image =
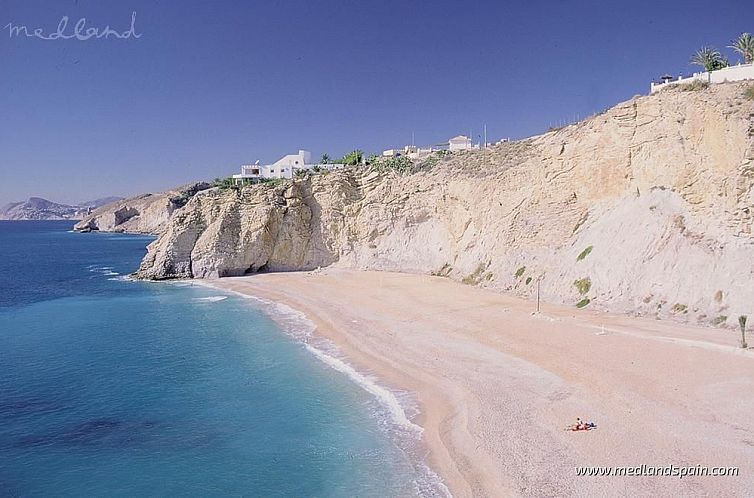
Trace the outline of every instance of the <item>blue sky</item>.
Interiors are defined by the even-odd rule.
[[[413,131],[417,144],[436,143],[461,132],[479,135],[486,122],[490,139],[525,137],[546,130],[549,126],[589,114],[648,91],[649,81],[663,73],[692,72],[688,57],[704,43],[723,48],[742,31],[754,31],[754,7],[750,1],[493,1],[470,2],[394,0],[324,1],[308,0],[208,1],[0,0],[0,204],[36,195],[68,203],[106,195],[128,195],[231,174],[243,162],[269,161],[302,148],[336,156],[358,147],[370,153],[410,142]],[[140,39],[44,40],[9,36],[8,23],[54,32],[63,15],[75,22],[85,16],[88,26],[128,29],[133,11]]]

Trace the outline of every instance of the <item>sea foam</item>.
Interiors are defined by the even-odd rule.
[[[373,396],[387,417],[387,431],[396,435],[396,441],[403,450],[413,455],[419,466],[420,477],[413,483],[418,496],[439,496],[452,497],[451,493],[438,474],[431,469],[417,451],[417,445],[421,439],[423,428],[411,420],[419,413],[418,406],[413,397],[408,393],[387,388],[379,384],[378,379],[360,372],[349,363],[336,345],[327,339],[313,335],[317,326],[303,313],[284,304],[226,289],[221,290],[234,294],[259,304],[259,309],[267,314],[279,325],[284,332],[303,344],[308,351],[329,367],[347,376],[350,380]],[[195,284],[215,289],[210,283],[196,281]]]
[[[195,301],[212,302],[218,302],[227,299],[227,296],[210,296],[208,297],[194,298]]]

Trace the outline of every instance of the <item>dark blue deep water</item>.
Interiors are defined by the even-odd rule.
[[[391,423],[382,403],[346,375],[324,363],[249,300],[185,283],[143,283],[123,278],[137,267],[151,238],[130,235],[69,233],[71,222],[0,222],[0,496],[403,496],[433,493],[432,478]]]

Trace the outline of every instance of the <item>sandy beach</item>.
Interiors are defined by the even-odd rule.
[[[697,327],[543,304],[541,313],[533,315],[534,303],[431,276],[327,269],[315,272],[275,273],[209,281],[215,287],[284,303],[306,314],[317,327],[316,332],[336,343],[354,366],[379,378],[387,386],[415,393],[422,412],[417,421],[423,428],[430,461],[455,496],[743,496],[754,489],[754,353],[738,348],[739,332]],[[740,468],[738,477],[577,476],[576,466],[642,466],[732,466]],[[598,429],[586,432],[564,431],[578,416],[595,422]]]

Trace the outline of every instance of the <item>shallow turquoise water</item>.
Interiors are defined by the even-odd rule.
[[[136,268],[150,238],[137,236],[68,233],[69,222],[0,223],[0,496],[401,496],[437,493],[432,476],[415,455],[417,443],[391,422],[388,408],[342,373],[328,366],[247,300],[197,286],[132,282],[121,277]]]

